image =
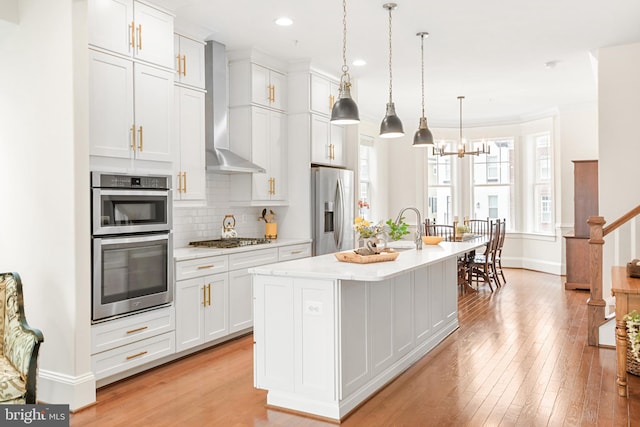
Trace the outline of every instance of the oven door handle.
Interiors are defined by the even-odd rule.
[[[162,233],[141,235],[121,237],[119,236],[114,236],[106,237],[102,236],[98,237],[94,237],[94,241],[95,241],[104,246],[110,245],[114,245],[129,244],[170,240],[170,233],[164,232]]]
[[[99,195],[104,196],[161,196],[163,197],[168,195],[170,190],[166,189],[152,190],[138,190],[106,189],[94,189]]]

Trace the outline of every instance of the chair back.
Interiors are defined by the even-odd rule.
[[[496,251],[498,255],[499,256],[502,250],[502,248],[504,244],[506,233],[506,218],[501,221],[499,221],[500,225],[498,226],[500,227],[498,240],[496,244]]]
[[[425,222],[425,236],[439,236],[443,237],[445,241],[455,241],[456,237],[456,231],[454,225],[438,224],[432,223],[428,218]]]
[[[489,233],[487,234],[488,238],[485,248],[484,255],[486,257],[490,257],[494,256],[497,248],[500,232],[500,224],[497,220],[495,221],[489,221]]]
[[[488,217],[487,219],[474,219],[468,220],[469,229],[471,234],[478,235],[488,235],[490,231],[489,224],[490,226],[490,221]]]

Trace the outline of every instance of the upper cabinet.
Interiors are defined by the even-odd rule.
[[[333,105],[338,98],[339,81],[315,70],[308,66],[304,66],[289,73],[289,80],[290,95],[289,100],[289,131],[296,136],[296,140],[308,141],[310,153],[309,159],[312,164],[327,165],[337,167],[347,167],[346,151],[346,131],[344,126],[332,124],[330,120]]]
[[[153,7],[148,4],[132,0],[88,0],[88,31],[89,45],[98,48],[114,53],[167,68],[173,68],[173,16],[158,8]]]
[[[167,162],[172,160],[170,138],[173,119],[173,76],[171,72],[96,51],[89,50],[90,65],[89,74],[89,130],[91,155]]]
[[[175,82],[181,84],[201,89],[205,89],[205,70],[204,59],[205,61],[204,49],[205,43],[201,42],[179,34],[174,34],[174,42]]]
[[[204,200],[206,196],[205,149],[205,96],[204,92],[176,85],[174,97],[175,105],[174,111],[175,119],[174,131],[175,135],[173,139],[176,146],[174,152],[179,156],[174,159],[174,171],[176,182],[173,193],[175,200]]]
[[[255,63],[248,59],[244,60],[234,60],[229,63],[230,85],[230,107],[239,106],[245,106],[250,104],[282,111],[286,111],[287,92],[286,75],[276,70],[260,64]]]
[[[315,74],[311,74],[310,79],[311,91],[310,106],[310,110],[315,113],[330,116],[334,104],[338,97],[339,82]]]

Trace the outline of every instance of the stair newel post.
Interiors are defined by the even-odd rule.
[[[605,310],[606,302],[603,298],[602,292],[603,286],[602,272],[603,264],[603,226],[606,222],[602,216],[590,216],[587,221],[590,227],[589,250],[590,286],[590,296],[587,302],[588,308],[588,344],[592,346],[599,346],[599,327],[602,323],[605,317]]]

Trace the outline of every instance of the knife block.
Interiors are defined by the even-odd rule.
[[[271,223],[265,223],[265,238],[268,239],[277,239],[277,223],[273,222],[269,222]]]

